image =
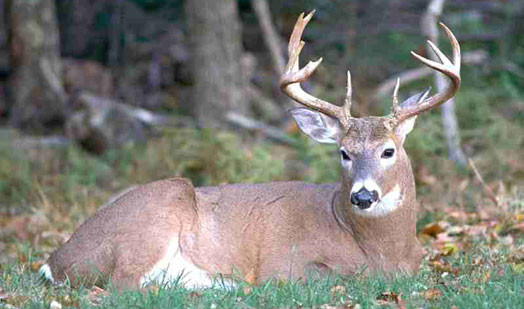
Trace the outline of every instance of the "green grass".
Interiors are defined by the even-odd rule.
[[[89,290],[82,288],[75,289],[65,285],[57,287],[39,285],[36,273],[31,270],[31,256],[26,263],[12,263],[2,266],[0,274],[0,289],[9,296],[0,305],[9,304],[26,308],[48,308],[50,302],[54,300],[60,302],[64,307],[77,306],[84,308],[99,306],[106,308],[278,308],[319,307],[323,305],[338,306],[346,306],[359,304],[362,308],[377,307],[389,300],[388,306],[396,307],[395,297],[385,297],[384,292],[398,295],[407,308],[450,308],[455,305],[459,308],[522,308],[524,304],[524,274],[521,269],[513,267],[507,250],[500,248],[496,251],[488,250],[487,244],[478,243],[472,251],[444,258],[444,262],[449,263],[457,272],[445,273],[434,268],[426,260],[419,274],[413,276],[403,275],[388,279],[381,277],[367,277],[359,275],[349,278],[330,277],[299,282],[269,281],[258,286],[250,286],[244,283],[239,283],[238,287],[231,289],[217,287],[198,291],[188,290],[178,286],[153,288],[147,291],[128,291],[120,292],[110,289],[111,294],[97,299],[89,298]]]

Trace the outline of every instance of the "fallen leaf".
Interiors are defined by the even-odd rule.
[[[397,304],[398,308],[405,308],[405,303],[402,298],[402,294],[401,293],[397,294],[394,292],[382,292],[378,298],[377,299],[377,303],[380,305],[387,305],[391,302],[393,302]]]
[[[31,270],[35,272],[39,270],[40,268],[44,263],[42,261],[38,261],[36,262],[32,262],[31,265]]]
[[[450,264],[443,261],[437,260],[433,261],[432,261],[428,264],[432,267],[437,271],[441,273],[452,273],[455,275],[457,275],[459,273],[460,269],[458,268],[453,268]]]
[[[335,286],[330,289],[330,293],[332,297],[335,297],[340,295],[344,295],[346,292],[346,288],[343,286],[338,285],[336,286]]]
[[[439,299],[442,295],[442,291],[438,289],[433,289],[435,288],[431,289],[430,289],[424,293],[424,297],[427,301],[431,301]]]
[[[444,230],[440,223],[430,223],[423,227],[420,232],[422,234],[428,235],[436,238],[437,234],[444,232]]]
[[[442,256],[449,256],[458,253],[459,249],[457,245],[453,243],[447,243],[441,248],[441,252]]]
[[[93,286],[89,292],[88,296],[87,297],[88,301],[94,305],[99,305],[102,298],[109,295],[109,292],[103,289],[96,286]]]
[[[257,280],[256,279],[255,270],[254,268],[244,277],[244,281],[250,285],[255,285]]]
[[[515,224],[510,228],[510,232],[513,233],[517,234],[518,233],[524,233],[524,220],[523,222],[519,222]]]

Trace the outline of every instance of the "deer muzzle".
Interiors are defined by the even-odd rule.
[[[360,209],[365,209],[369,208],[372,204],[378,200],[379,195],[377,191],[375,190],[370,191],[368,190],[364,187],[363,187],[357,192],[353,192],[351,195],[350,200],[351,198],[351,203],[356,206]]]

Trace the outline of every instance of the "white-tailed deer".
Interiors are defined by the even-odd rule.
[[[299,55],[304,44],[301,40],[303,30],[313,15],[299,17],[289,42],[289,61],[280,82],[282,90],[289,96],[308,108],[295,108],[291,112],[301,130],[318,142],[339,144],[343,174],[339,184],[312,184],[300,182],[279,182],[263,184],[242,184],[195,188],[187,179],[177,178],[155,182],[134,188],[100,210],[78,228],[69,241],[53,253],[40,271],[51,281],[60,282],[68,278],[74,282],[92,283],[100,275],[121,288],[136,288],[152,282],[180,279],[191,287],[211,285],[213,276],[248,278],[252,282],[274,278],[303,279],[309,271],[350,275],[363,268],[373,272],[417,271],[422,257],[422,249],[416,237],[416,214],[415,187],[410,162],[403,147],[405,137],[412,129],[417,115],[441,104],[454,95],[460,86],[460,53],[459,44],[449,29],[441,23],[450,40],[453,50],[452,62],[433,43],[428,42],[442,63],[433,62],[412,53],[422,63],[446,75],[451,82],[444,91],[427,98],[429,90],[408,99],[399,105],[397,100],[398,82],[393,97],[393,107],[390,115],[383,117],[352,118],[350,113],[351,87],[349,72],[347,94],[343,107],[334,105],[314,97],[302,90],[300,84],[314,72],[320,61],[311,62],[299,70]]]

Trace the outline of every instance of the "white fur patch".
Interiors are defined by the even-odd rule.
[[[45,264],[41,266],[38,272],[39,275],[44,278],[48,281],[52,283],[54,283],[54,278],[53,280],[52,272],[48,264]]]
[[[151,270],[140,279],[140,283],[142,286],[146,286],[151,283],[168,284],[178,282],[188,288],[204,288],[213,286],[213,281],[210,275],[205,271],[199,268],[190,261],[183,257],[180,250],[178,237],[174,237],[171,241],[164,257],[155,264]]]
[[[398,183],[393,189],[377,202],[372,204],[369,208],[365,209],[361,209],[354,205],[353,206],[353,210],[358,214],[365,217],[381,217],[386,215],[395,210],[398,206],[401,200],[401,191]]]
[[[358,192],[360,189],[364,188],[369,191],[371,192],[373,191],[377,191],[379,199],[381,198],[382,194],[382,192],[380,188],[376,182],[372,179],[368,178],[363,181],[358,181],[354,183],[351,190],[351,194]]]

